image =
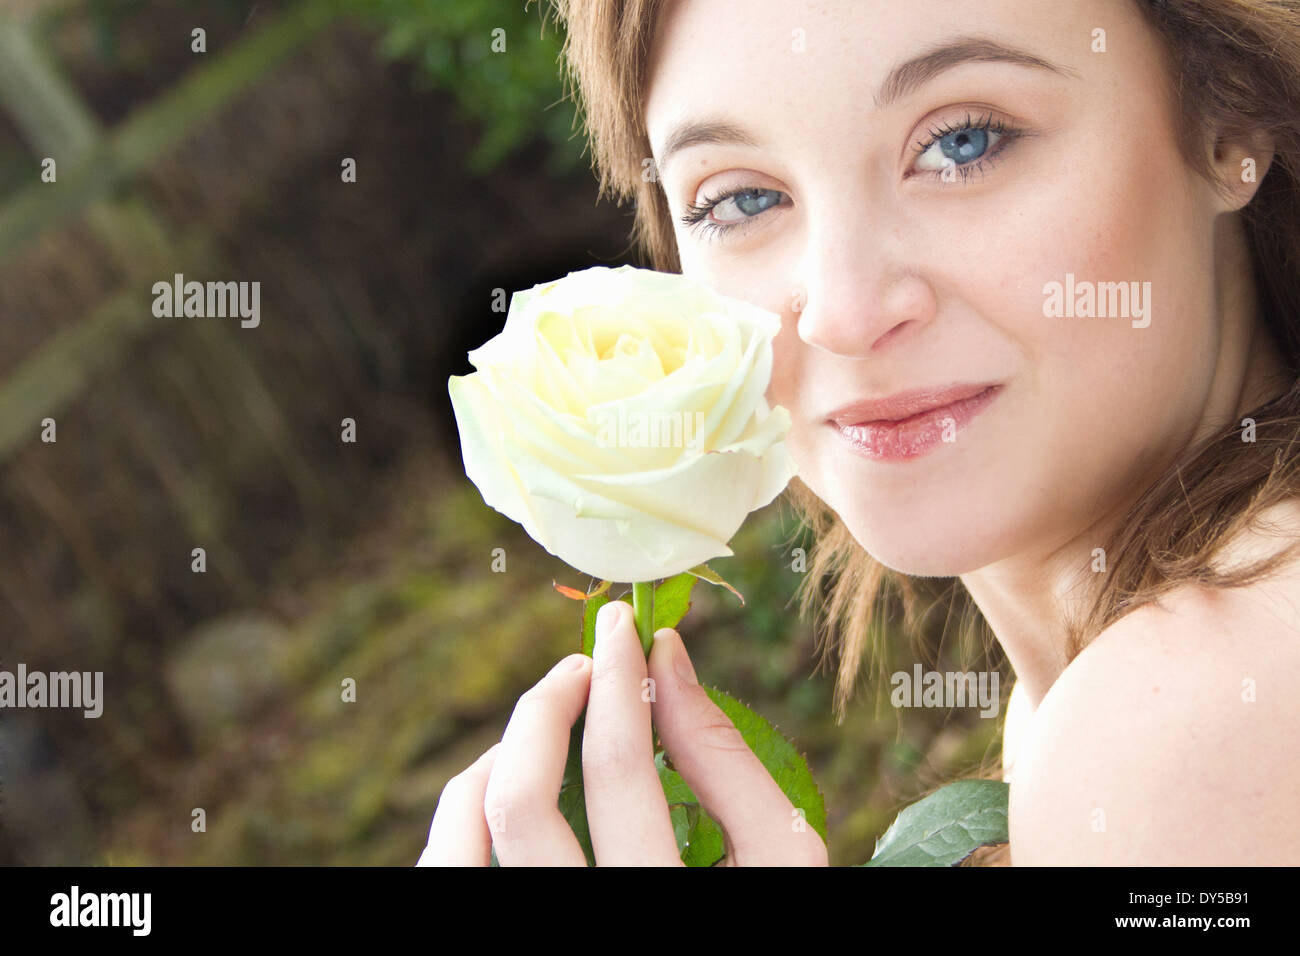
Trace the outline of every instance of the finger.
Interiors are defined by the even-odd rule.
[[[739,859],[746,865],[825,865],[827,854],[823,840],[796,809],[726,715],[691,678],[693,670],[680,636],[670,628],[658,630],[649,660],[649,672],[656,682],[656,701],[652,704],[653,718],[661,739],[674,767],[727,836],[729,866]],[[685,679],[674,665],[684,663]]]
[[[587,700],[590,677],[590,658],[577,652],[561,660],[541,681],[519,698],[503,735],[498,755],[485,792],[483,810],[501,866],[587,866],[587,859],[574,833],[557,807],[571,731]]]
[[[637,633],[631,608],[622,601],[611,601],[599,610],[591,682],[583,742],[583,775],[588,823],[595,857],[600,866],[682,866],[664,793],[655,767],[652,743],[650,698],[645,655]]]
[[[483,753],[471,766],[449,780],[442,790],[429,831],[428,842],[416,866],[490,866],[491,839],[483,809],[484,795],[500,743]]]

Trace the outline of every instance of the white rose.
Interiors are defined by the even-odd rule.
[[[638,582],[670,577],[716,557],[734,554],[727,544],[750,512],[772,502],[796,472],[783,440],[792,420],[784,408],[769,409],[765,400],[780,317],[680,275],[622,266],[591,268],[513,295],[504,331],[467,356],[477,372],[448,379],[466,470],[488,505],[523,525],[532,538],[572,567],[602,580]]]

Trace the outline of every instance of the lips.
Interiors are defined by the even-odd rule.
[[[898,393],[882,399],[856,402],[842,407],[828,416],[828,421],[840,427],[869,424],[876,422],[900,422],[912,417],[974,397],[995,386],[995,382],[956,385],[939,388],[923,388]]]
[[[937,390],[919,390],[895,395],[883,400],[854,403],[839,410],[827,421],[853,451],[869,459],[880,462],[906,462],[923,456],[945,443],[955,443],[966,428],[1002,391],[1002,384],[993,385],[953,386]]]

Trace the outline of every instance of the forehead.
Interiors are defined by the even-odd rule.
[[[1150,57],[1152,39],[1132,0],[826,0],[668,0],[658,23],[648,64],[645,120],[658,153],[669,128],[688,118],[727,116],[766,126],[778,122],[785,135],[814,135],[830,111],[845,128],[875,111],[882,83],[898,64],[962,37],[983,38],[1033,54],[1096,82],[1104,82]],[[1093,52],[1095,30],[1105,30],[1107,53]]]

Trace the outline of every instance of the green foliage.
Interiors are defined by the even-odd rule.
[[[739,730],[745,742],[760,760],[802,818],[802,825],[811,826],[825,842],[827,838],[825,802],[804,758],[795,748],[770,722],[736,699],[716,688],[704,686],[704,690]],[[683,862],[690,866],[713,866],[725,855],[722,834],[716,822],[711,819],[680,775],[668,765],[668,761],[661,752],[655,757]],[[791,826],[796,826],[792,815]]]
[[[697,577],[691,572],[684,572],[658,584],[654,590],[654,606],[653,631],[663,628],[676,628],[691,607],[690,596]],[[608,582],[601,582],[607,587],[584,601],[582,653],[592,657],[594,651],[596,615],[600,608],[611,600],[607,592]],[[617,599],[632,604],[627,595]]]
[[[482,137],[466,158],[467,169],[478,176],[491,170],[514,149],[541,135],[551,145],[547,171],[554,176],[575,167],[581,156],[583,144],[572,103],[564,98],[559,65],[562,43],[558,26],[544,24],[545,6],[528,0],[503,0],[491,3],[468,0],[350,0],[383,31],[381,50],[385,56],[413,61],[428,88],[444,89],[454,95],[463,116],[482,125]]]
[[[1008,842],[1007,812],[1009,787],[1006,783],[992,780],[963,780],[943,787],[903,810],[878,842],[872,859],[862,866],[955,866],[980,846]]]
[[[685,572],[666,580],[657,586],[654,592],[654,613],[653,627],[656,632],[662,628],[676,628],[691,606],[690,597],[692,589],[697,578],[689,572]]]
[[[600,608],[610,600],[608,593],[602,593],[589,598],[584,602],[583,635],[581,651],[589,657],[594,655],[595,629],[596,615]]]

